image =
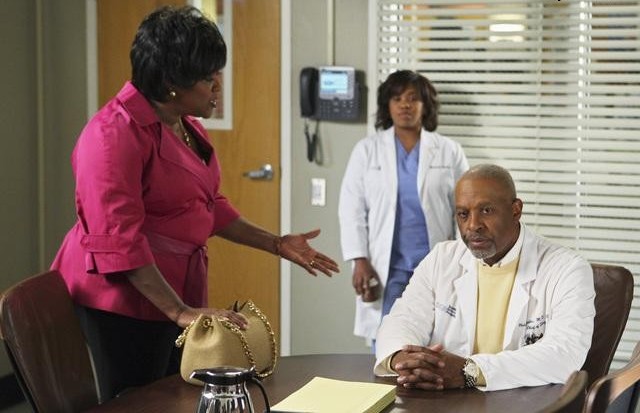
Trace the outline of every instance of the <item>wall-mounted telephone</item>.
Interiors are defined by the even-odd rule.
[[[300,100],[301,116],[319,120],[335,120],[340,121],[355,120],[359,117],[360,101],[358,86],[356,80],[356,72],[353,67],[333,66],[322,66],[318,68],[310,67],[303,68],[300,74]]]

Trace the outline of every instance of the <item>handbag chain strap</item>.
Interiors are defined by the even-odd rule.
[[[265,326],[270,338],[271,350],[271,363],[266,369],[260,372],[256,371],[256,375],[260,378],[264,378],[272,374],[277,360],[277,351],[274,332],[267,318],[255,305],[252,301],[247,301],[246,305],[249,307],[250,311],[257,315]],[[237,325],[225,319],[226,320],[219,320],[222,324],[235,334],[237,335],[241,342],[243,351],[251,366],[255,369],[256,365],[255,357],[252,350],[250,348],[245,336],[237,326]]]
[[[248,301],[246,304],[253,313],[256,314],[265,326],[270,338],[271,350],[271,361],[270,366],[261,372],[255,372],[259,378],[263,378],[272,374],[277,360],[277,351],[275,337],[273,330],[267,318],[255,305],[252,301]],[[243,351],[251,366],[255,369],[256,365],[254,354],[250,348],[245,336],[237,325],[225,319],[218,318],[221,324],[238,336],[242,346]],[[196,318],[188,325],[175,341],[175,344],[178,348],[183,346],[189,331],[193,326],[198,318]],[[206,329],[211,327],[211,316],[206,317],[202,317],[202,327]]]
[[[199,317],[195,317],[190,323],[182,332],[177,338],[175,341],[175,345],[178,349],[184,345],[188,333],[195,323],[196,321]],[[209,324],[210,326],[210,321]]]

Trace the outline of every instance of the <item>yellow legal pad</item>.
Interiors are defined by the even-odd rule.
[[[315,377],[301,388],[271,408],[272,412],[321,413],[378,413],[395,400],[396,386],[387,384],[344,381],[319,377]]]

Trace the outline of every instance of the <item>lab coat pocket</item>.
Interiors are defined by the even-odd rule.
[[[365,172],[363,182],[365,197],[371,203],[378,202],[388,188],[385,181],[385,177],[382,169],[380,165],[370,165]]]

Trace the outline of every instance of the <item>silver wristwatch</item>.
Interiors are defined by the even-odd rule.
[[[478,379],[480,373],[479,368],[475,362],[471,359],[467,358],[462,368],[462,371],[464,379],[464,388],[472,388],[476,386]]]

